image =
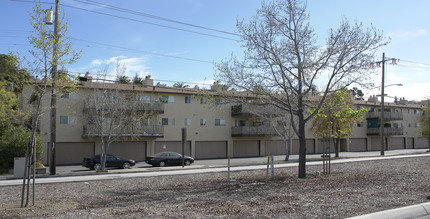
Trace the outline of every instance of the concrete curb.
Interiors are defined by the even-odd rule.
[[[426,202],[428,203],[425,203],[409,206],[378,212],[373,213],[369,214],[352,217],[349,219],[373,219],[386,218],[395,219],[416,218],[430,218],[430,202]]]

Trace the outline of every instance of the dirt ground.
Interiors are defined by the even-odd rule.
[[[20,209],[21,186],[0,187],[0,218],[165,218],[343,218],[427,202],[430,195],[429,167],[430,157],[419,157],[337,164],[331,164],[331,175],[315,176],[316,171],[322,171],[322,166],[307,166],[307,179],[297,179],[297,167],[276,169],[274,179],[266,183],[266,171],[254,171],[232,172],[231,177],[236,180],[232,182],[227,180],[227,173],[155,177],[149,178],[117,179],[112,180],[38,185],[35,206]]]

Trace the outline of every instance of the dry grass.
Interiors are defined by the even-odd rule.
[[[0,187],[0,218],[38,218],[42,217],[63,218],[145,218],[151,217],[160,218],[323,218],[342,218],[426,202],[430,191],[429,173],[430,159],[426,157],[409,158],[339,164],[332,165],[332,174],[316,177],[312,174],[321,170],[322,166],[312,166],[307,168],[308,175],[307,179],[297,179],[297,168],[275,169],[275,179],[265,184],[265,171],[234,172],[231,176],[236,182],[228,182],[225,173],[125,179],[71,183],[46,184],[38,186],[36,206],[24,209],[19,208],[21,186]]]

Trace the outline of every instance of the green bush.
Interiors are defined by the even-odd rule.
[[[0,172],[4,173],[13,167],[14,157],[25,157],[26,155],[27,146],[29,139],[31,135],[31,130],[29,130],[23,126],[16,126],[12,125],[5,128],[2,132],[0,138]],[[43,148],[42,143],[40,137],[36,137],[36,152],[37,160],[40,160],[42,153]]]

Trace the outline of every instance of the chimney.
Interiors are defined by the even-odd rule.
[[[143,86],[146,87],[152,87],[153,85],[153,79],[151,79],[151,75],[147,75],[149,76],[146,76],[144,81],[143,82]]]

